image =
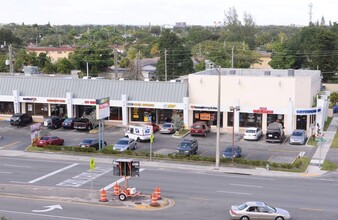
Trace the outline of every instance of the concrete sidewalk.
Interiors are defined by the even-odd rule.
[[[307,170],[306,173],[309,176],[315,176],[324,174],[326,171],[321,170],[322,165],[330,148],[331,145],[336,133],[338,124],[338,117],[333,117],[333,118],[327,131],[323,131],[323,134],[321,142],[318,142],[318,147],[311,160]]]

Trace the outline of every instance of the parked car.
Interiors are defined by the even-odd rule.
[[[78,130],[85,130],[89,131],[89,130],[93,129],[94,126],[93,125],[91,121],[87,118],[80,118],[74,122],[74,126],[73,127]]]
[[[160,130],[160,126],[154,123],[147,123],[146,125],[154,127],[153,128],[153,133],[154,133]]]
[[[74,128],[74,124],[78,119],[79,118],[74,118],[75,117],[71,118],[67,118],[63,121],[62,126],[63,128],[68,129],[72,129]]]
[[[297,129],[295,130],[294,130],[289,139],[289,144],[297,144],[304,145],[306,143],[307,139],[307,135],[305,130]]]
[[[29,115],[24,113],[15,113],[17,114],[13,114],[10,119],[10,124],[14,126],[23,126],[29,124],[33,122],[32,116]]]
[[[174,124],[172,123],[165,123],[161,126],[160,131],[160,133],[170,134],[175,133],[176,130]]]
[[[193,123],[193,124],[190,129],[190,135],[192,136],[196,135],[200,135],[206,137],[209,132],[210,134],[211,129],[210,124],[209,126],[208,122],[204,121],[200,121]]]
[[[85,148],[85,147],[89,148],[87,147],[92,147],[96,149],[97,150],[99,150],[99,139],[95,138],[87,138],[83,139],[80,143],[79,146]],[[101,146],[106,148],[107,144],[104,140],[104,143],[101,139]]]
[[[284,128],[282,124],[278,122],[273,122],[268,125],[266,135],[266,142],[282,142],[284,138]]]
[[[274,220],[289,220],[291,217],[290,213],[286,210],[280,208],[274,207],[268,205],[263,202],[255,201],[251,201],[253,202],[246,202],[240,205],[233,205],[229,211],[229,213],[231,217],[231,219],[236,220],[240,219],[241,220],[259,219]]]
[[[262,128],[254,127],[250,127],[248,128],[247,128],[244,134],[243,139],[246,140],[258,140],[263,134],[262,130],[260,129]]]
[[[44,126],[49,128],[52,129],[56,129],[62,127],[62,124],[64,120],[64,118],[62,118],[59,116],[50,116],[44,119]]]
[[[180,154],[184,155],[189,156],[193,154],[197,154],[198,148],[198,141],[195,139],[185,139],[180,143],[176,149],[178,154]]]
[[[64,143],[64,139],[60,138],[56,136],[45,136],[41,137],[37,142],[36,145],[39,147],[45,147],[47,145],[63,145]]]
[[[114,150],[118,151],[122,151],[136,149],[137,145],[137,144],[136,140],[129,138],[122,138],[118,140],[117,140],[113,148]]]
[[[234,147],[232,147],[232,144],[231,146],[227,146],[223,152],[223,158],[232,158],[232,154],[234,158],[237,158],[242,156],[242,148],[240,146],[234,145]]]

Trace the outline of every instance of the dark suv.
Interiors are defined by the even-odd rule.
[[[10,119],[10,124],[16,126],[23,126],[33,122],[32,116],[29,115],[24,113],[17,113],[13,115],[12,116]]]
[[[56,129],[62,127],[62,124],[64,120],[65,119],[58,116],[51,116],[44,119],[44,126],[49,128],[52,129]]]
[[[195,139],[184,139],[178,146],[176,149],[178,154],[189,156],[193,154],[197,154],[198,148],[198,141]]]

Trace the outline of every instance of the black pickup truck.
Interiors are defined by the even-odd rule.
[[[277,122],[273,122],[268,125],[266,135],[266,142],[282,142],[284,138],[284,132],[282,124]]]

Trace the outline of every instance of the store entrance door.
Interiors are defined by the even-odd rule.
[[[297,115],[296,129],[300,129],[307,130],[307,116],[305,115]]]

